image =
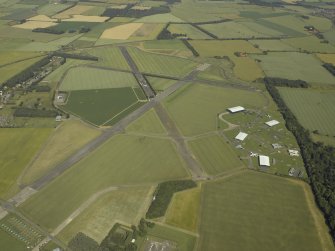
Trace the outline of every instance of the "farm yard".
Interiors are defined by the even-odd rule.
[[[125,250],[142,251],[289,250],[334,251],[334,175],[335,133],[333,127],[335,91],[335,54],[334,9],[331,2],[282,0],[276,1],[182,1],[58,0],[0,0],[0,174],[0,249],[18,251],[31,250],[52,251],[56,250],[97,251]]]

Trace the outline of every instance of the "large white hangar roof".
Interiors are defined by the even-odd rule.
[[[272,120],[265,123],[265,124],[269,126],[270,127],[274,126],[280,123],[278,122],[280,121],[274,120]]]
[[[261,166],[265,166],[270,167],[270,158],[267,156],[263,155],[259,155],[259,165]]]
[[[245,110],[245,108],[241,106],[235,106],[237,107],[233,107],[226,109],[230,112],[233,113],[240,112]]]
[[[241,132],[234,138],[241,141],[243,141],[248,135],[248,134],[243,132]]]

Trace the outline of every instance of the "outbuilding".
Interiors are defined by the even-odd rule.
[[[263,167],[270,167],[270,158],[267,156],[263,155],[259,155],[259,165]]]
[[[265,123],[265,124],[269,126],[270,127],[272,127],[279,124],[279,121],[275,120],[272,120]]]
[[[235,113],[243,111],[245,111],[245,108],[241,106],[235,106],[237,107],[233,107],[226,109],[231,113]]]
[[[241,132],[234,138],[240,141],[242,141],[249,135],[247,133]]]

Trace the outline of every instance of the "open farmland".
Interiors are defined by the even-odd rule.
[[[330,63],[334,65],[335,65],[335,54],[317,54],[317,57],[321,59],[322,61],[326,63]]]
[[[237,156],[228,144],[224,140],[224,139],[217,135],[214,135],[190,141],[187,142],[194,155],[196,160],[200,162],[204,170],[210,175],[216,175],[226,171],[228,171],[238,167],[243,167],[243,163],[239,160]]]
[[[38,223],[50,229],[55,228],[92,195],[97,192],[108,187],[129,184],[142,184],[159,181],[182,178],[187,176],[183,163],[178,155],[172,142],[164,139],[157,139],[140,136],[119,135],[114,137],[94,152],[88,157],[78,163],[72,168],[23,205],[22,209]],[[43,207],[36,207],[36,203],[46,205]],[[81,187],[85,187],[85,189],[78,189]]]
[[[142,27],[143,23],[128,23],[130,24],[125,24],[111,28],[105,30],[102,34],[100,38],[103,39],[119,39],[123,40],[127,39],[135,32]]]
[[[272,52],[265,55],[252,56],[260,61],[260,64],[264,71],[267,76],[271,77],[275,77],[288,79],[295,80],[299,79],[316,85],[327,84],[334,84],[334,78],[327,70],[323,68],[319,60],[318,60],[312,55],[302,53],[294,52]]]
[[[99,135],[100,135],[100,132],[84,124],[83,122],[75,120],[71,120],[65,122],[55,129],[44,146],[34,160],[27,168],[23,173],[23,177],[21,179],[21,183],[25,184],[29,184],[42,176],[57,164],[69,157],[77,150]]]
[[[239,105],[241,105],[245,107],[260,108],[264,105],[266,101],[259,93],[227,88],[216,87],[198,84],[193,84],[175,93],[167,99],[164,103],[165,106],[178,127],[184,135],[188,136],[200,134],[207,132],[217,130],[217,113],[226,112],[227,108]]]
[[[305,51],[323,53],[325,52],[330,53],[334,53],[335,51],[335,47],[332,45],[328,43],[324,43],[319,39],[313,36],[314,37],[307,37],[295,38],[283,39],[282,41],[287,44],[293,47],[297,50],[301,50]]]
[[[106,47],[101,47],[95,48],[88,50],[89,54],[94,56],[99,57],[99,61],[96,64],[100,66],[109,67],[117,69],[126,70],[130,70],[129,66],[123,56],[119,48],[117,47],[108,47],[104,46]]]
[[[137,97],[134,91],[131,87],[122,87],[124,88],[100,89],[83,90],[71,91],[66,104],[60,107],[63,109],[95,125],[102,125],[132,106],[138,103]]]
[[[160,74],[164,76],[182,77],[189,73],[195,68],[197,64],[193,61],[182,58],[161,55],[152,53],[148,53],[140,50],[136,48],[128,48],[129,53],[135,62],[141,72],[156,74]]]
[[[171,33],[182,34],[186,34],[187,37],[191,39],[211,39],[211,37],[193,26],[189,24],[173,24],[169,25],[168,29]]]
[[[95,6],[81,5],[77,5],[69,9],[64,10],[66,11],[61,12],[53,17],[53,18],[62,19],[66,19],[70,18],[74,15],[77,15],[82,14],[87,11],[88,11],[94,7]]]
[[[176,83],[176,80],[174,80],[162,78],[152,77],[148,76],[146,77],[150,84],[156,92],[160,92],[163,91],[171,86]]]
[[[136,80],[132,73],[120,72],[108,70],[100,69],[85,67],[76,67],[70,69],[67,73],[64,79],[61,84],[60,89],[62,91],[90,90],[98,89],[120,88],[125,87],[137,87],[138,85]]]
[[[6,52],[1,52],[0,57],[0,66],[4,67],[3,66],[8,64],[12,64],[16,62],[23,61],[28,59],[37,57],[42,56],[41,53],[31,52],[27,52],[9,51],[4,51]]]
[[[21,251],[26,249],[26,245],[22,242],[16,239],[4,231],[0,229],[0,238],[1,248],[6,249],[4,250]]]
[[[250,172],[223,181],[219,181],[205,184],[203,188],[200,235],[198,250],[208,249],[213,251],[225,249],[230,250],[290,250],[295,251],[300,249],[309,250],[332,250],[332,245],[327,238],[328,233],[323,221],[319,217],[319,213],[309,195],[310,191],[303,187],[303,183],[295,183],[285,179],[267,175]],[[325,240],[323,244],[321,238]]]
[[[38,8],[37,12],[40,14],[50,16],[52,16],[60,12],[65,9],[70,7],[71,5],[67,3],[62,3],[54,4],[48,3],[50,4],[46,4]]]
[[[290,88],[278,88],[281,95],[287,105],[297,118],[303,127],[311,131],[318,131],[319,133],[324,135],[335,136],[335,130],[334,126],[335,120],[335,91],[326,91],[310,90]]]
[[[55,22],[37,21],[27,21],[27,22],[13,26],[16,28],[26,29],[31,30],[38,28],[46,28],[57,25],[57,23]]]
[[[77,15],[73,15],[71,18],[65,19],[68,22],[94,22],[101,23],[105,22],[108,18],[109,17],[99,16],[91,16]]]
[[[1,179],[0,180],[0,198],[7,198],[9,194],[16,193],[18,188],[16,182],[18,178],[23,170],[29,163],[35,155],[40,149],[48,137],[52,129],[23,128],[15,129],[6,129],[2,128],[0,131],[0,149],[2,153],[1,155],[0,162]]]

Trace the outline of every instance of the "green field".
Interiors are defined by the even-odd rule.
[[[324,53],[334,53],[335,51],[335,47],[332,45],[328,43],[322,43],[322,40],[318,39],[317,37],[311,36],[309,37],[293,38],[280,40],[287,44],[295,48],[298,50],[313,52]]]
[[[18,188],[16,182],[21,173],[42,146],[48,137],[52,129],[32,128],[8,129],[2,128],[0,131],[0,152],[1,150],[0,167],[1,176],[0,183],[0,198],[8,198],[8,196],[18,191]]]
[[[168,140],[149,138],[142,136],[135,136],[119,135],[114,137],[90,155],[78,163],[33,197],[22,205],[21,209],[36,222],[49,229],[54,229],[84,202],[95,193],[110,186],[133,184],[144,184],[186,177],[187,173],[184,168],[184,164],[178,155],[172,142]],[[36,205],[45,205],[42,207],[36,207]]]
[[[315,211],[319,210],[314,206],[313,200],[307,201],[305,195],[302,185],[297,184],[285,179],[273,176],[250,172],[231,178],[228,180],[205,184],[202,199],[201,220],[199,245],[197,250],[237,250],[241,251],[246,250],[290,250],[294,251],[299,250],[332,250],[330,242],[323,248],[317,231],[320,231],[321,238],[327,239],[327,230],[322,220],[316,224],[313,218],[314,213],[310,211],[309,204]]]
[[[50,16],[52,16],[62,11],[70,6],[71,5],[67,3],[63,4],[62,3],[54,4],[49,3],[44,5],[37,10],[38,14],[42,14]]]
[[[164,13],[166,14],[157,14],[144,17],[136,20],[135,22],[146,23],[160,23],[177,22],[181,22],[183,21],[179,18],[169,13]]]
[[[332,136],[335,136],[335,129],[334,125],[335,121],[335,91],[329,91],[310,90],[290,88],[278,88],[280,94],[284,100],[287,105],[297,118],[301,125],[312,132],[313,131],[317,130],[320,134]]]
[[[311,83],[318,85],[321,84],[334,84],[334,77],[325,69],[321,66],[321,62],[312,55],[307,54],[303,53],[293,52],[272,52],[265,55],[258,55],[253,57],[261,61],[260,64],[264,71],[267,76],[295,80],[299,79]]]
[[[243,163],[239,160],[237,156],[228,144],[221,138],[217,135],[215,135],[206,137],[190,141],[188,143],[195,157],[201,164],[204,170],[210,175],[216,175],[226,171],[232,170],[232,169],[243,166]]]
[[[92,90],[85,90],[71,91],[65,105],[61,106],[61,108],[95,125],[101,125],[107,122],[114,117],[133,105],[139,102],[137,98],[133,89],[129,87],[125,87],[123,88],[102,89]]]
[[[143,115],[138,119],[129,125],[126,129],[127,132],[141,133],[150,134],[166,134],[166,131],[162,123],[158,117],[155,111],[156,110],[151,109]]]
[[[130,225],[137,225],[142,215],[141,215],[146,209],[151,199],[151,191],[150,187],[140,187],[136,187],[124,188],[106,193],[100,197],[91,205],[86,209],[65,228],[57,237],[66,243],[67,243],[80,231],[100,243],[105,237],[116,222],[126,223]]]
[[[95,22],[69,22],[63,21],[65,22],[62,22],[57,25],[52,27],[53,30],[61,31],[66,32],[72,31],[76,31],[84,27],[92,29],[95,26],[99,24]]]
[[[286,43],[282,42],[282,40],[249,40],[249,42],[260,49],[264,51],[295,51],[298,50],[291,46]]]
[[[26,169],[20,183],[29,184],[42,176],[53,167],[57,164],[69,157],[77,150],[78,150],[90,141],[99,135],[100,135],[100,131],[94,129],[86,125],[82,122],[77,120],[70,120],[63,123],[55,129],[49,138],[43,149],[38,156],[30,166]]]
[[[186,34],[188,38],[193,39],[211,39],[211,37],[193,26],[189,24],[171,24],[168,28],[168,29],[171,33],[182,34]]]
[[[85,67],[74,67],[68,71],[59,88],[62,91],[71,91],[88,90],[107,89],[116,88],[133,87],[137,87],[138,84],[133,74],[124,72],[120,72],[108,70],[100,69]]]
[[[128,50],[131,56],[135,62],[141,72],[156,74],[160,74],[164,76],[181,77],[186,75],[192,71],[196,67],[196,63],[192,61],[187,59],[170,56],[166,56],[157,54],[149,53],[142,51],[136,48],[131,48],[131,46]]]
[[[226,112],[227,108],[239,105],[255,109],[259,108],[264,105],[265,101],[263,97],[258,93],[235,89],[224,88],[198,84],[192,84],[183,89],[178,91],[166,99],[164,104],[172,118],[176,123],[178,127],[184,135],[188,136],[200,134],[210,131],[216,130],[217,122],[217,113]]]
[[[146,77],[150,84],[156,92],[160,92],[165,90],[171,86],[176,83],[176,80],[167,79],[163,78],[152,77],[150,76],[146,76]]]
[[[16,62],[19,61],[27,60],[27,59],[35,57],[42,56],[42,54],[41,53],[29,52],[8,51],[4,51],[6,52],[1,52],[0,59],[0,66],[6,65],[7,64],[11,64]]]
[[[1,247],[3,250],[20,251],[26,250],[26,245],[22,242],[16,239],[8,234],[2,230],[0,230],[0,239]]]

